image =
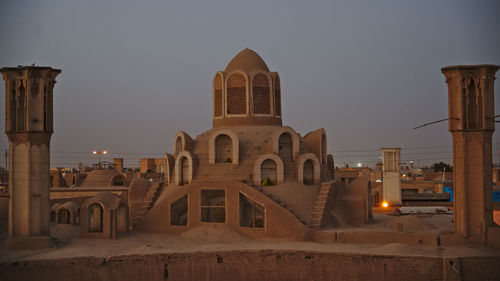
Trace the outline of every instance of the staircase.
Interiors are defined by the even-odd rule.
[[[163,182],[158,182],[160,183],[153,183],[146,194],[144,198],[143,204],[140,208],[140,210],[139,215],[137,215],[132,223],[131,228],[134,231],[137,227],[142,221],[147,212],[149,211],[156,201],[161,193],[161,192],[163,188]]]
[[[287,210],[297,218],[301,223],[305,225],[307,224],[305,220],[298,214],[292,209],[290,208],[283,202],[278,198],[277,198],[273,195],[264,191],[261,186],[256,186],[255,184],[247,182],[243,182],[248,185],[258,190],[272,200]]]
[[[319,230],[320,228],[323,216],[326,206],[331,185],[332,182],[325,182],[320,185],[320,189],[315,201],[312,214],[311,221],[309,227],[315,230]]]

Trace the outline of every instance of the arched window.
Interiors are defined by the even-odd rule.
[[[14,80],[12,83],[12,88],[10,98],[10,122],[10,126],[9,130],[11,131],[15,131],[16,129],[16,115],[17,117],[16,109],[17,111],[16,104],[16,89],[15,91],[16,86]]]
[[[179,174],[180,174],[180,178],[179,185],[184,185],[189,183],[189,162],[187,158],[188,157],[182,157],[182,158],[180,161],[180,166],[181,170]]]
[[[313,163],[311,159],[309,159],[304,162],[303,171],[303,181],[304,185],[310,185],[314,183],[314,167]]]
[[[182,138],[183,137],[179,136],[176,138],[175,145],[175,155],[176,155],[180,152],[182,151]]]
[[[261,181],[262,179],[261,185],[265,186],[266,185],[276,185],[277,183],[277,171],[276,164],[273,160],[269,159],[267,159],[262,163],[261,168]]]
[[[222,90],[223,82],[222,77],[218,72],[215,77],[213,82],[214,90],[214,117],[221,117],[223,113],[223,97]]]
[[[103,232],[103,210],[99,203],[94,203],[88,206],[88,232]]]
[[[128,229],[128,209],[126,205],[122,204],[120,204],[118,209],[117,216],[118,227],[117,231],[120,232],[126,232]]]
[[[477,114],[478,116],[477,109],[477,97],[476,88],[473,80],[471,79],[470,83],[468,87],[467,111],[468,129],[475,129],[478,127],[477,124],[477,119],[478,121]]]
[[[247,114],[247,95],[246,82],[245,77],[241,74],[237,73],[230,76],[228,80],[227,87],[227,114]]]
[[[275,115],[280,116],[281,116],[281,102],[280,97],[281,95],[280,90],[281,92],[280,85],[280,80],[278,75],[275,79],[274,95],[274,99]]]
[[[278,149],[279,155],[285,163],[289,163],[293,161],[293,153],[292,140],[290,134],[286,133],[283,133],[279,138],[278,145]]]
[[[25,89],[22,79],[20,82],[18,99],[17,103],[17,107],[16,111],[17,115],[17,131],[24,131],[25,129],[25,118],[24,120],[25,114],[25,102],[26,96]]]
[[[232,163],[233,161],[233,146],[231,138],[228,135],[222,134],[218,136],[217,136],[215,141],[216,157],[215,162],[218,163]]]
[[[63,224],[70,224],[71,222],[71,216],[69,211],[65,209],[61,209],[60,211],[59,209],[59,215],[58,213],[59,218],[58,219],[58,223]]]
[[[253,102],[254,114],[271,114],[270,86],[270,82],[267,76],[263,74],[257,74],[253,80]]]

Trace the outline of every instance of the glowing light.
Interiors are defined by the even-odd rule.
[[[358,167],[362,167],[362,163],[358,163],[357,165]]]
[[[96,154],[97,154],[97,150],[96,152],[95,150],[91,153]]]
[[[387,208],[389,206],[388,202],[384,201],[382,203],[382,207]]]
[[[105,150],[101,153],[105,154],[109,153]]]

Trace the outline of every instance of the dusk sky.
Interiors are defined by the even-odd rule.
[[[440,67],[461,64],[500,64],[500,1],[419,0],[335,1],[85,1],[50,0],[41,1],[1,0],[0,5],[0,67],[34,64],[62,69],[54,89],[54,132],[51,143],[52,155],[51,166],[75,167],[79,161],[88,164],[97,161],[90,151],[97,149],[107,149],[112,153],[105,158],[124,157],[126,166],[138,166],[140,157],[161,157],[164,152],[173,153],[175,133],[182,129],[194,138],[212,127],[212,79],[238,52],[247,47],[257,52],[265,61],[271,71],[277,71],[281,77],[283,121],[302,135],[322,127],[328,134],[328,151],[334,155],[336,166],[361,164],[372,166],[378,161],[381,147],[402,147],[402,162],[414,161],[422,165],[440,161],[451,163],[451,138],[447,121],[413,131],[414,126],[448,117],[447,86]],[[500,127],[497,123],[493,141],[494,162],[500,162]],[[496,79],[495,111],[500,114],[500,82]],[[8,149],[7,136],[0,136],[0,150]],[[0,106],[4,112],[4,84],[2,80]],[[5,114],[1,113],[0,132],[5,130]]]

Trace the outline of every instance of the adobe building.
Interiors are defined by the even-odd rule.
[[[46,67],[24,66],[26,67],[4,68],[0,69],[5,83],[6,102],[5,107],[6,124],[5,128],[9,141],[9,211],[8,226],[9,238],[6,242],[8,248],[31,248],[48,247],[52,244],[49,235],[49,195],[50,139],[53,132],[53,89],[56,77],[62,70]]]
[[[382,148],[383,178],[383,199],[387,202],[392,205],[397,205],[401,204],[401,189],[400,166],[400,148]]]
[[[136,229],[148,232],[180,233],[195,227],[229,227],[247,236],[285,236],[291,239],[305,239],[311,229],[318,229],[327,226],[338,226],[339,221],[356,224],[367,222],[371,214],[370,186],[367,177],[360,177],[342,192],[343,184],[333,182],[333,157],[327,153],[327,136],[324,129],[318,129],[302,136],[292,128],[282,124],[281,89],[279,73],[270,71],[260,56],[250,49],[244,49],[232,59],[224,71],[217,71],[213,80],[213,128],[193,138],[183,131],[179,131],[175,137],[174,153],[165,155],[165,179],[166,187],[150,210],[142,218]],[[145,161],[145,166],[153,166],[153,160]]]
[[[464,238],[475,241],[480,241],[483,245],[490,242],[500,244],[500,228],[494,226],[493,220],[492,181],[492,136],[495,129],[494,94],[494,86],[495,74],[500,67],[495,65],[474,65],[468,66],[461,65],[445,67],[441,69],[446,78],[448,86],[449,116],[449,127],[453,140],[453,161],[454,203],[455,210],[454,214],[455,232],[460,234]]]

